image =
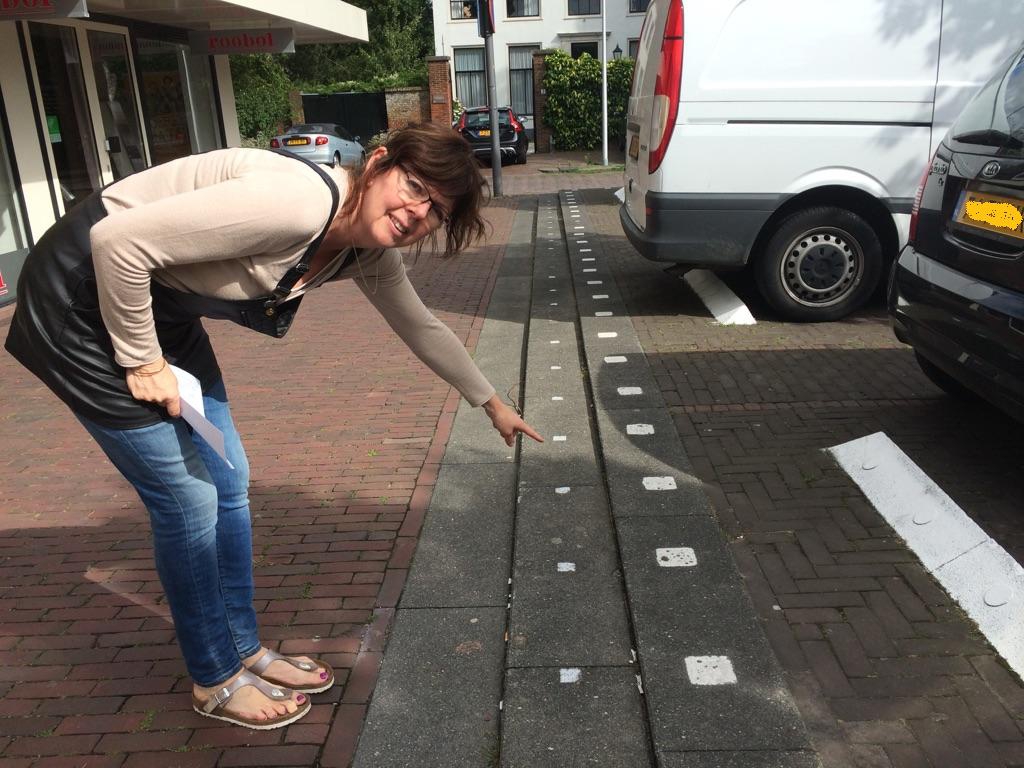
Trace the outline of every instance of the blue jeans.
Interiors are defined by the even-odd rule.
[[[117,468],[135,488],[148,511],[152,528],[156,567],[172,613],[178,640],[190,675],[196,684],[206,687],[217,686],[242,668],[241,659],[256,653],[260,647],[253,598],[252,536],[248,494],[249,467],[242,445],[232,420],[223,383],[219,382],[204,397],[205,416],[224,432],[227,456],[236,469],[231,469],[200,436],[194,434],[182,418],[142,428],[122,430],[103,427],[79,416],[81,422]]]

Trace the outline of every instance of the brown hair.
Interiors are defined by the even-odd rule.
[[[351,215],[358,207],[369,183],[397,166],[407,171],[441,194],[453,201],[445,231],[444,256],[453,255],[485,235],[485,223],[480,210],[485,201],[485,183],[470,145],[461,135],[449,127],[430,123],[411,123],[390,133],[383,145],[388,151],[367,167],[353,173],[351,192],[341,208],[341,215]],[[430,236],[436,250],[437,244],[437,231]],[[422,240],[417,246],[417,250],[422,247]]]

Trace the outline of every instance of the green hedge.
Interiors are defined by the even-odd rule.
[[[591,150],[601,146],[601,88],[602,82],[600,62],[585,53],[574,60],[565,51],[557,50],[546,57],[543,84],[547,97],[543,121],[551,130],[554,143],[559,150]],[[627,106],[633,69],[633,60],[626,58],[608,61],[608,122],[609,144],[619,144],[624,139]]]

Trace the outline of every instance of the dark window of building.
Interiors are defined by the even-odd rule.
[[[568,13],[570,16],[577,15],[599,15],[601,12],[601,0],[568,0]]]
[[[509,62],[511,105],[513,112],[520,117],[531,117],[533,113],[533,52],[539,50],[539,46],[533,45],[526,46],[509,46]]]
[[[639,40],[637,39],[629,39],[628,42],[628,49],[627,56],[632,59],[636,60],[638,52]]]
[[[507,0],[507,17],[509,18],[538,16],[540,13],[539,8],[540,0]]]
[[[486,104],[486,85],[484,61],[484,51],[483,47],[455,49],[454,60],[456,96],[464,107],[482,106]]]
[[[588,41],[586,42],[575,42],[571,43],[570,48],[571,57],[575,59],[586,53],[597,60],[599,53],[599,45],[597,41]]]
[[[452,19],[476,19],[478,16],[478,9],[477,0],[450,0],[450,11]]]
[[[648,0],[629,0],[628,7],[630,13],[645,13],[648,5]]]

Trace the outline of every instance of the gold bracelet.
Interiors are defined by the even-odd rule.
[[[148,372],[144,372],[136,368],[132,370],[133,375],[144,377],[149,377],[154,376],[162,372],[166,369],[167,365],[166,358],[162,358],[163,364],[161,368],[154,371]]]

